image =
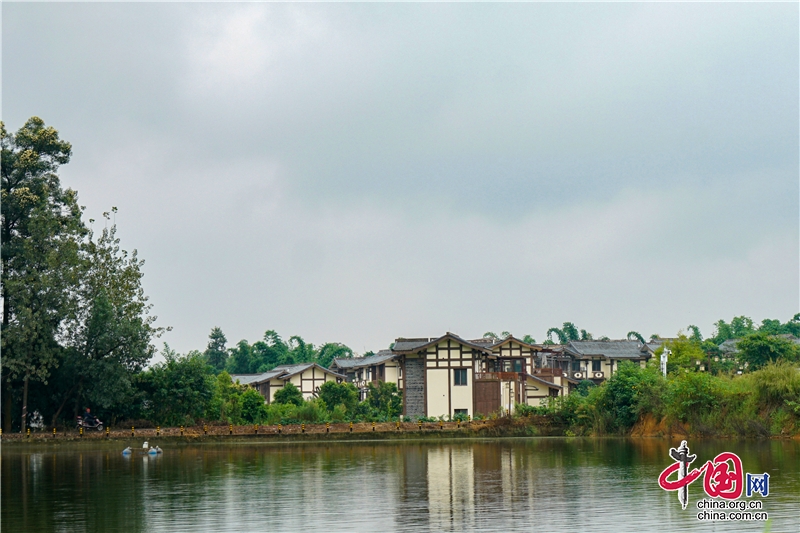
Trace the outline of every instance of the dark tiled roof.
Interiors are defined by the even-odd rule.
[[[544,351],[555,352],[560,352],[564,350],[565,345],[557,344],[542,344],[542,350]]]
[[[344,358],[337,358],[333,360],[331,367],[335,366],[342,369],[361,368],[384,363],[399,356],[390,350],[382,350],[371,356],[364,357]]]
[[[447,339],[451,339],[464,345],[472,347],[490,355],[491,353],[486,346],[477,344],[464,339],[453,333],[448,332],[440,338],[431,338],[426,340],[421,338],[409,339],[401,338],[397,338],[394,345],[391,350],[396,353],[412,353],[420,351],[432,345],[438,344],[440,342]]]
[[[339,374],[331,370],[323,368],[315,363],[300,363],[289,365],[280,365],[267,372],[259,374],[235,374],[230,377],[235,381],[238,379],[241,384],[248,384],[261,383],[277,377],[285,379],[302,372],[312,367],[316,367],[328,373],[336,375],[338,377],[344,378],[345,376]]]
[[[740,339],[728,339],[721,343],[719,346],[720,351],[724,353],[735,353],[737,350],[737,344]]]
[[[490,347],[502,341],[502,339],[498,339],[489,337],[490,338],[483,338],[471,340],[468,342],[478,345]]]
[[[239,383],[243,385],[254,383],[260,383],[281,375],[285,372],[282,370],[274,370],[259,374],[235,374],[231,375],[231,379],[236,383],[237,379]]]
[[[529,374],[525,374],[526,378],[532,380],[539,382],[547,386],[552,388],[563,389],[563,387],[554,383],[533,375]]]
[[[401,352],[412,351],[427,345],[436,340],[435,338],[431,339],[425,338],[417,338],[411,339],[397,338],[393,346],[392,350],[396,352]]]
[[[329,368],[336,367],[340,369],[348,369],[357,367],[366,358],[362,357],[350,357],[348,358],[334,358]]]
[[[529,346],[535,350],[541,349],[541,346],[536,344],[531,344],[527,343],[522,340],[517,338],[512,335],[508,337],[501,339],[496,339],[491,346],[491,348],[495,348],[512,341],[517,343],[523,346]]]
[[[607,341],[571,341],[565,348],[566,352],[576,356],[603,356],[607,358],[620,359],[635,359],[650,356],[648,348],[635,340],[631,341],[625,340],[609,340]]]

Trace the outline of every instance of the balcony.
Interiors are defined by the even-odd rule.
[[[517,381],[520,377],[520,373],[514,372],[475,372],[475,380],[479,381],[483,380],[504,381]]]
[[[534,368],[532,374],[533,375],[552,382],[554,377],[564,377],[565,371],[559,368]]]

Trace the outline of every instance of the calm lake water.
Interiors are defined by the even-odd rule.
[[[766,531],[766,522],[698,522],[696,503],[703,496],[702,479],[689,487],[689,507],[682,511],[676,493],[665,492],[657,486],[657,475],[671,463],[667,451],[678,442],[655,439],[592,439],[538,438],[438,443],[429,442],[265,444],[261,443],[182,445],[163,443],[164,455],[123,457],[121,443],[98,443],[95,448],[64,445],[40,449],[6,445],[2,449],[2,530],[6,532],[51,532],[314,531],[586,531]],[[769,513],[771,532],[800,532],[800,443],[779,441],[689,441],[699,464],[726,450],[741,456],[745,472],[770,474],[770,495],[763,499],[763,510]]]

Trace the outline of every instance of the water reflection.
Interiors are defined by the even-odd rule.
[[[177,446],[158,456],[138,455],[122,457],[117,446],[73,451],[57,447],[32,453],[8,447],[2,451],[2,526],[6,531],[143,531],[394,531],[638,531],[659,529],[673,531],[764,531],[764,523],[698,523],[692,510],[682,511],[674,494],[661,491],[654,480],[667,463],[668,441],[657,440],[587,439],[522,439],[450,443],[363,444],[357,443],[279,445]],[[799,442],[764,442],[696,441],[691,449],[703,460],[728,449],[742,456],[747,472],[770,472],[771,492],[764,505],[772,517],[772,531],[800,530],[797,508],[800,491]],[[696,484],[690,488],[690,502],[696,502],[702,489]]]

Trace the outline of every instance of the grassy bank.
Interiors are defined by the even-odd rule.
[[[435,439],[538,436],[555,436],[564,434],[563,428],[555,426],[543,418],[500,418],[466,423],[453,422],[399,423],[375,423],[301,424],[265,426],[205,426],[136,429],[130,430],[113,429],[106,432],[86,432],[82,435],[75,431],[50,433],[44,432],[32,432],[29,436],[17,433],[2,435],[2,443],[11,445],[76,443],[125,442],[148,440],[154,444],[158,442],[288,442],[311,441]]]
[[[621,435],[656,436],[683,435],[697,437],[742,437],[749,438],[800,437],[800,371],[794,362],[780,361],[765,365],[762,369],[742,375],[732,374],[713,374],[679,367],[665,378],[654,365],[644,368],[631,364],[622,364],[614,375],[600,386],[588,386],[566,397],[554,399],[547,407],[533,408],[522,406],[518,410],[524,414],[534,414],[549,419],[553,424],[565,427],[567,435]]]

